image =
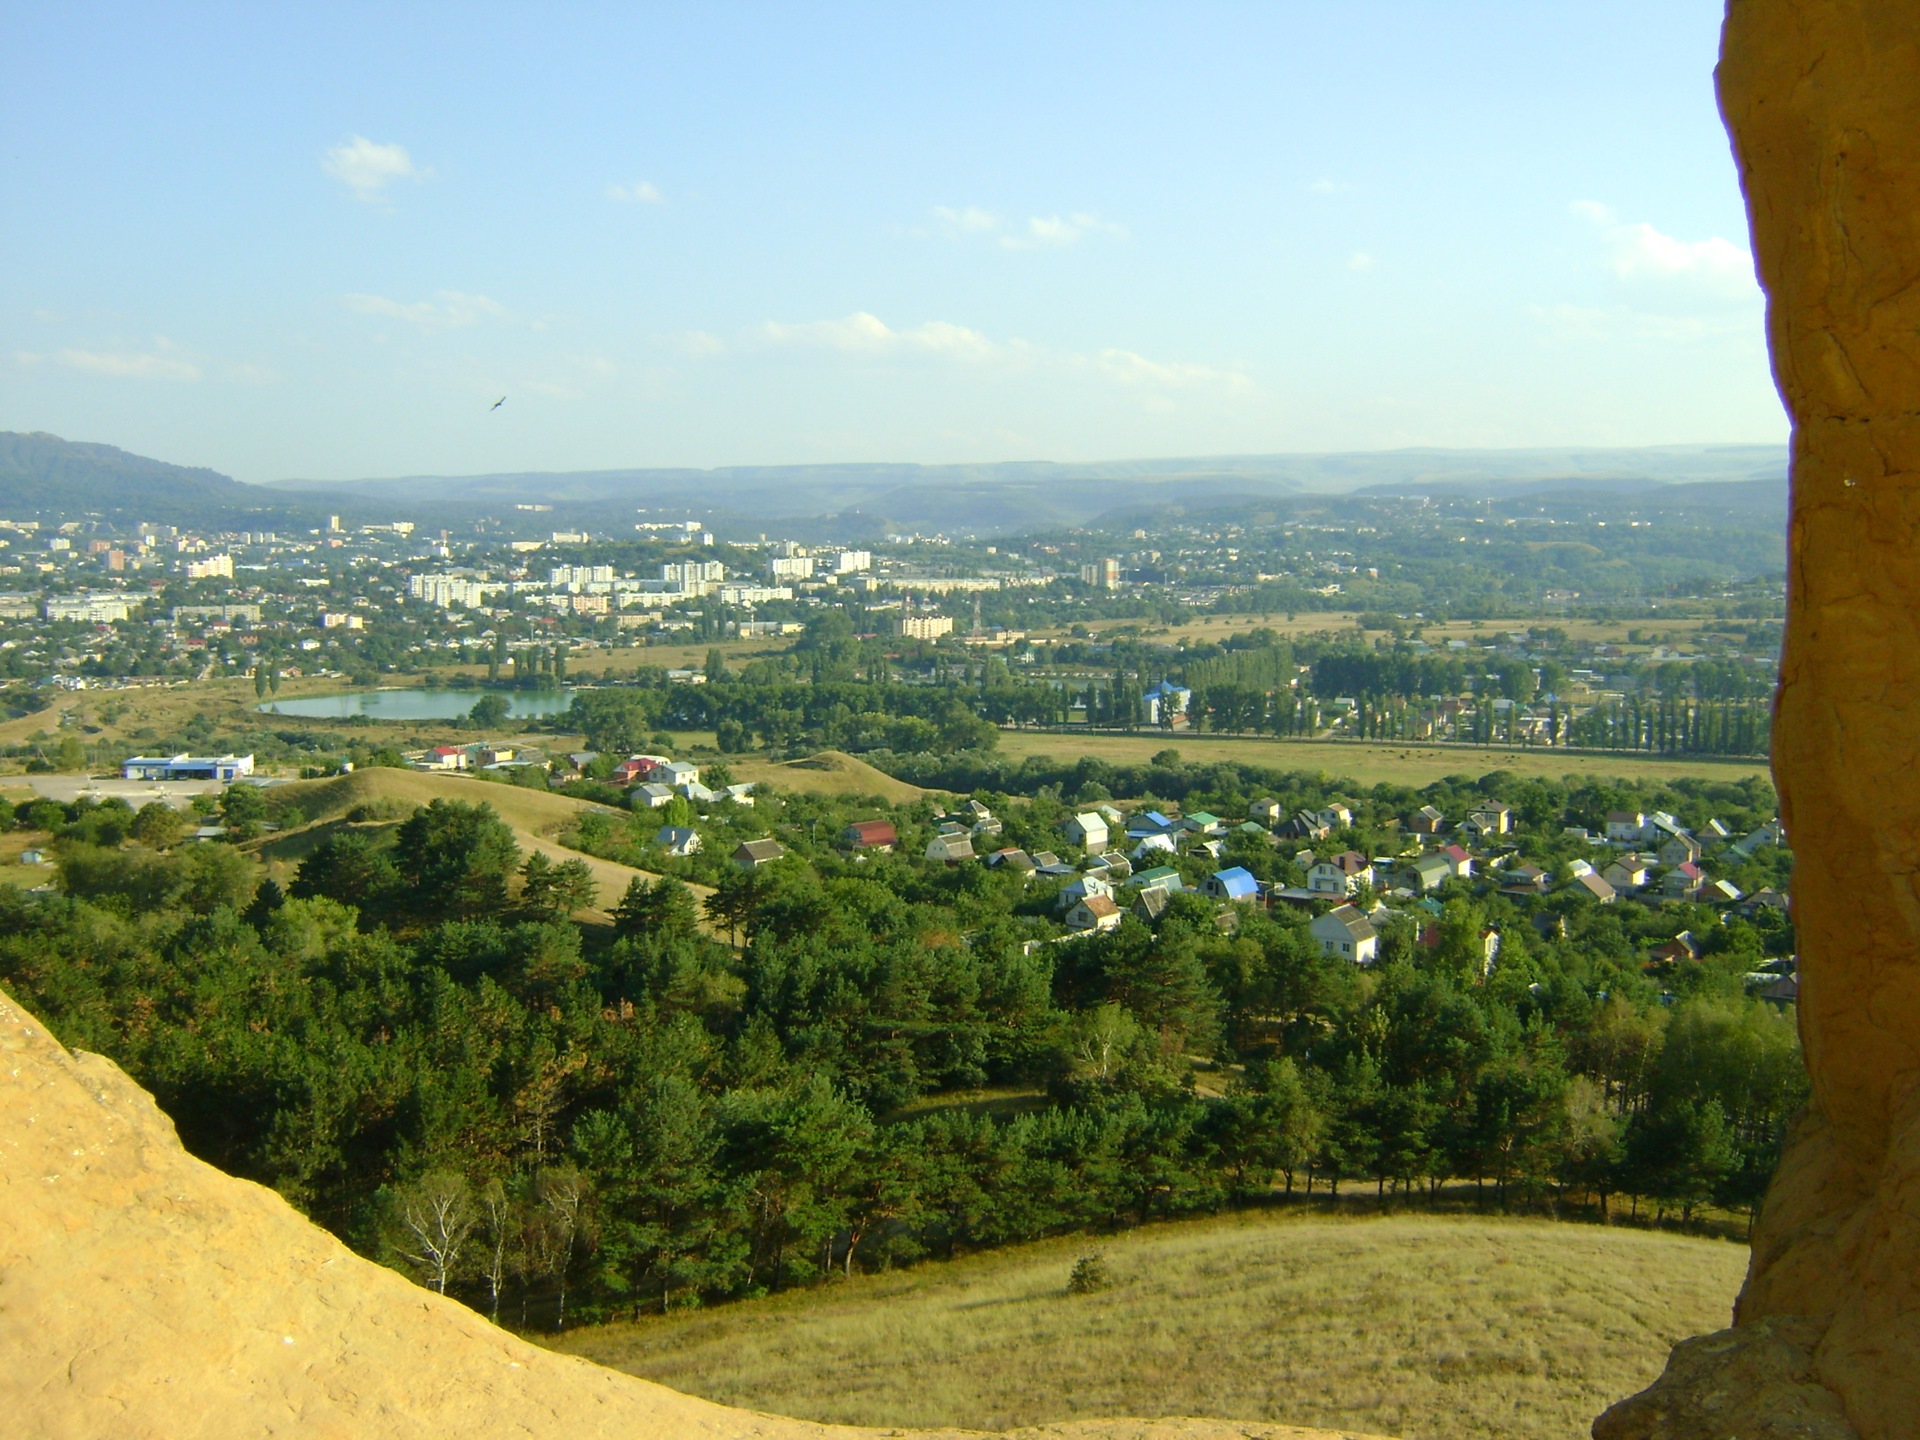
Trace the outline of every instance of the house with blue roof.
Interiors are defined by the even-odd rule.
[[[1169,728],[1187,725],[1191,690],[1163,680],[1146,691],[1142,697],[1143,722],[1149,726]]]
[[[1137,813],[1128,818],[1126,829],[1128,838],[1138,840],[1154,835],[1163,835],[1175,832],[1180,828],[1180,824],[1157,810]]]
[[[1206,878],[1202,886],[1203,892],[1211,898],[1234,902],[1251,902],[1259,899],[1259,885],[1254,876],[1243,867],[1236,866],[1213,873]]]

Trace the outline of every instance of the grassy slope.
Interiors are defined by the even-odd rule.
[[[1731,780],[1769,773],[1766,761],[1696,757],[1669,759],[1494,747],[1430,746],[1352,741],[1319,741],[1218,737],[1188,732],[1126,736],[1041,732],[1002,731],[999,750],[1015,759],[1035,755],[1069,759],[1085,755],[1117,763],[1142,764],[1161,749],[1174,748],[1189,762],[1229,761],[1350,779],[1360,785],[1388,783],[1422,786],[1448,775],[1479,776],[1498,770],[1556,779],[1569,775],[1644,779],[1713,778]]]
[[[869,764],[843,752],[829,750],[805,759],[788,762],[729,759],[727,765],[737,781],[769,784],[779,790],[858,796],[877,796],[895,804],[908,804],[930,792],[889,776]]]
[[[1400,1216],[1358,1221],[1255,1214],[1142,1229],[1113,1239],[1047,1242],[668,1319],[579,1331],[560,1348],[689,1392],[758,1409],[847,1424],[1006,1427],[1093,1416],[1206,1416],[1355,1428],[1418,1440],[1578,1440],[1603,1405],[1652,1381],[1674,1339],[1724,1326],[1747,1259],[1742,1246],[1668,1234],[1531,1221]],[[1069,1296],[1063,1288],[1076,1256],[1100,1247],[1119,1283],[1096,1296]]]
[[[386,818],[397,819],[437,798],[487,803],[512,830],[523,851],[540,851],[555,860],[585,859],[599,885],[599,914],[615,905],[633,878],[654,878],[647,872],[570,850],[555,841],[582,810],[603,809],[578,799],[458,776],[399,770],[382,767],[324,780],[294,782],[267,790],[268,799],[277,819],[291,828],[263,846],[269,859],[292,859],[304,854],[330,828],[359,806],[373,806]],[[709,887],[689,884],[689,889],[701,900],[712,892]]]

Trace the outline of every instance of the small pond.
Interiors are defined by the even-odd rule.
[[[280,699],[258,706],[262,713],[291,717],[409,721],[450,720],[464,717],[484,695],[497,694],[509,702],[509,716],[522,719],[546,718],[565,712],[571,703],[571,690],[525,691],[492,691],[477,689],[384,689]]]

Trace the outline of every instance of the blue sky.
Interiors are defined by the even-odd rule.
[[[1294,450],[1780,440],[1786,426],[1769,377],[1739,193],[1710,87],[1720,8],[1707,0],[1076,5],[222,6],[0,6],[0,426],[100,441],[253,480],[665,465],[1107,458]]]

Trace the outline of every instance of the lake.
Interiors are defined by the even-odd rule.
[[[257,707],[263,713],[289,717],[408,721],[449,720],[465,717],[482,695],[497,694],[508,701],[510,717],[525,719],[545,718],[565,712],[571,703],[571,690],[529,691],[488,691],[477,689],[385,689],[281,699]]]

